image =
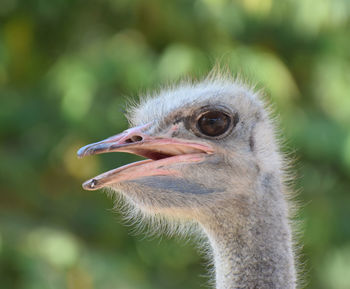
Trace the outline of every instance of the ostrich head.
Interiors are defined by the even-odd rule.
[[[227,78],[214,77],[199,83],[187,83],[160,92],[154,97],[144,99],[139,106],[131,109],[128,114],[132,128],[102,141],[85,146],[78,151],[79,156],[111,152],[127,152],[145,157],[145,160],[129,164],[94,177],[83,184],[84,189],[95,190],[105,187],[109,187],[124,195],[128,201],[147,215],[158,215],[183,220],[191,220],[200,224],[208,236],[214,252],[216,269],[222,271],[222,275],[217,272],[218,288],[279,288],[269,286],[277,280],[282,280],[284,288],[293,288],[294,281],[293,277],[293,259],[290,246],[290,235],[287,218],[287,209],[284,197],[282,162],[275,139],[273,124],[259,95],[244,85]],[[262,269],[276,272],[267,277],[262,273]],[[265,256],[266,252],[278,248],[277,254]],[[243,270],[250,270],[252,278],[244,277]],[[243,258],[237,257],[237,253],[244,255],[243,251],[248,255]],[[231,271],[235,277],[227,278]],[[275,263],[280,258],[278,270]],[[242,287],[240,282],[250,283]],[[280,269],[284,273],[277,274]]]

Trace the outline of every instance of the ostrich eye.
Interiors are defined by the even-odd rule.
[[[225,113],[221,111],[208,111],[201,115],[197,122],[197,127],[201,133],[207,136],[214,137],[219,136],[225,133],[229,128],[231,123],[231,119],[230,116]]]

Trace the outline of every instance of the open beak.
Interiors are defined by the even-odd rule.
[[[203,161],[206,155],[213,153],[213,149],[207,145],[191,141],[169,138],[157,137],[149,135],[145,131],[149,128],[151,124],[147,124],[142,126],[131,128],[119,134],[98,142],[90,144],[79,149],[77,153],[79,157],[83,157],[89,155],[111,152],[126,152],[145,157],[147,159],[129,164],[109,171],[95,177],[83,183],[83,188],[87,190],[96,190],[114,183],[119,183],[124,181],[136,179],[149,176],[161,176],[167,175],[180,176],[181,172],[170,167],[171,164],[184,163],[193,163]]]

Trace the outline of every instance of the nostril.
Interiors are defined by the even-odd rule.
[[[136,135],[132,136],[132,137],[125,140],[124,142],[127,143],[132,143],[142,141],[143,139],[142,137],[138,135]]]
[[[135,135],[131,137],[131,140],[134,142],[138,142],[143,140],[142,136],[136,135]]]

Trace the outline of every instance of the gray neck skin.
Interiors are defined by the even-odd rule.
[[[286,205],[281,192],[271,191],[254,194],[254,198],[245,198],[247,209],[242,208],[242,204],[238,207],[237,202],[233,201],[232,210],[223,213],[222,210],[213,212],[214,218],[202,225],[209,238],[213,252],[216,275],[216,289],[294,289],[296,285],[294,263],[293,255],[291,245],[291,236],[290,229],[287,218]]]

